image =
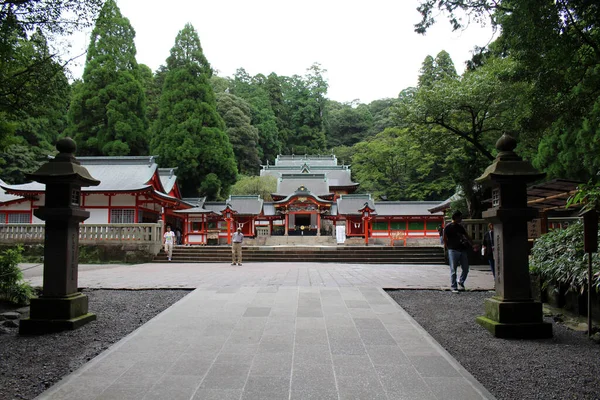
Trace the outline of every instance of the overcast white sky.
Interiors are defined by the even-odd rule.
[[[305,0],[301,1],[277,0],[144,0],[116,0],[123,15],[129,19],[136,33],[137,60],[155,70],[165,62],[177,34],[189,21],[198,32],[205,56],[220,76],[231,76],[240,66],[251,74],[304,75],[308,67],[317,61],[327,72],[325,76],[329,83],[328,98],[342,102],[347,102],[357,99],[364,103],[387,97],[396,97],[402,89],[416,85],[419,70],[425,57],[446,50],[451,56],[460,74],[464,68],[464,62],[470,58],[473,47],[486,45],[492,38],[491,28],[481,28],[474,24],[465,31],[453,33],[447,21],[444,17],[424,36],[414,32],[414,26],[420,19],[417,10],[418,0]],[[83,53],[89,44],[89,32],[72,37],[72,54]],[[72,65],[74,77],[81,76],[85,59],[81,57],[78,65]]]

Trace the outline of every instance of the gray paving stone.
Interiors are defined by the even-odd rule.
[[[304,308],[298,307],[297,311],[296,312],[297,317],[323,317],[323,313],[321,309],[320,308],[316,309],[312,308]]]
[[[387,399],[386,394],[376,375],[358,375],[356,376],[341,376],[337,377],[340,399],[357,400],[369,399],[372,400],[382,400]]]
[[[162,400],[166,399],[173,400],[189,400],[194,394],[200,383],[200,378],[192,376],[177,376],[169,375],[162,378],[147,392],[143,399],[146,400]]]
[[[235,327],[236,329],[241,331],[248,330],[263,330],[268,320],[268,317],[254,317],[252,318],[240,318]]]
[[[326,329],[297,329],[295,336],[295,343],[303,345],[327,345],[328,341],[327,333]]]
[[[264,353],[258,352],[254,358],[250,372],[250,376],[256,375],[259,376],[285,376],[289,380],[291,372],[292,362],[292,353]]]
[[[370,309],[370,306],[368,302],[363,300],[345,300],[346,306],[350,309]]]
[[[191,353],[181,357],[166,371],[166,375],[173,376],[193,377],[204,376],[212,364],[215,357],[204,357]]]
[[[292,388],[290,395],[290,400],[339,400],[338,393],[335,389],[322,390],[295,390]]]
[[[295,319],[296,325],[296,329],[325,329],[326,325],[325,324],[325,319],[322,317],[299,317]]]
[[[204,389],[200,389],[196,391],[196,392],[192,400],[239,400],[242,394],[242,390],[226,390]]]
[[[378,319],[378,315],[371,309],[355,308],[351,308],[349,309],[348,310],[349,314],[354,318],[367,318]]]
[[[385,330],[363,330],[359,331],[361,339],[366,346],[375,345],[396,345],[396,342],[392,336]]]
[[[468,400],[482,400],[483,398],[473,387],[467,384],[464,378],[453,378],[437,377],[435,378],[424,378],[424,380],[436,397],[437,399],[444,400],[451,400],[455,399]]]
[[[214,364],[208,372],[201,384],[200,389],[243,389],[250,368],[250,364]]]
[[[382,322],[377,318],[354,318],[354,322],[358,330],[364,330],[362,329],[371,330],[383,330],[385,331],[386,329]]]
[[[337,326],[332,328],[328,327],[327,332],[329,340],[339,341],[340,340],[349,339],[356,340],[360,340],[359,332],[352,326],[347,327],[343,326]]]
[[[336,386],[332,364],[314,364],[310,365],[304,364],[295,364],[293,368],[292,375],[291,386],[293,391],[304,391],[321,390],[325,392],[335,390]]]
[[[389,346],[386,345],[382,346],[365,346],[367,352],[371,360],[374,365],[404,365],[409,363],[409,359],[401,349],[397,345],[393,345]]]
[[[263,335],[259,345],[258,351],[264,353],[292,353],[294,344],[294,334],[286,334],[284,335]]]
[[[362,340],[342,339],[331,339],[329,340],[332,355],[362,355],[366,354]]]
[[[249,307],[246,311],[243,316],[246,317],[268,317],[271,312],[271,307]]]
[[[333,355],[333,364],[336,377],[343,376],[367,376],[378,379],[377,374],[370,359],[367,355]]]
[[[328,345],[300,345],[296,344],[294,351],[294,357],[293,359],[294,365],[303,364],[323,364],[332,365],[332,356]]]
[[[226,343],[221,350],[221,354],[255,354],[258,350],[258,344],[232,344]]]
[[[251,365],[255,356],[255,353],[252,353],[220,353],[213,362],[215,363],[244,364]]]
[[[243,344],[247,345],[254,344],[258,344],[262,336],[263,330],[242,330],[236,328],[231,334],[226,343],[226,345],[233,344]]]
[[[289,377],[263,376],[250,376],[244,388],[242,399],[251,400],[265,400],[269,399],[276,400],[286,399],[289,397],[290,387],[290,381]]]
[[[409,360],[420,374],[423,377],[460,377],[461,375],[443,356],[408,356]]]
[[[389,398],[400,399],[411,399],[411,398],[427,400],[434,400],[435,396],[423,379],[412,365],[409,364],[405,365],[399,365],[393,366],[387,365],[383,366],[379,365],[374,365],[379,377],[380,381],[387,393]]]

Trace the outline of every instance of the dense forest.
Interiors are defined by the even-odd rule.
[[[495,142],[504,132],[518,138],[517,152],[553,178],[557,177],[596,182],[600,168],[600,9],[595,2],[580,0],[541,1],[533,0],[472,1],[421,0],[418,9],[424,18],[414,28],[424,35],[442,8],[456,30],[475,22],[491,24],[499,31],[496,41],[475,50],[462,76],[446,51],[424,58],[416,87],[398,88],[398,97],[375,100],[369,104],[336,102],[327,98],[326,70],[317,63],[308,67],[304,75],[282,76],[272,73],[251,76],[241,67],[232,77],[217,76],[203,52],[198,32],[187,23],[173,39],[173,46],[156,72],[136,61],[135,31],[114,0],[24,0],[0,2],[0,178],[9,183],[23,183],[26,176],[55,151],[52,145],[62,136],[72,136],[78,144],[78,155],[157,155],[161,167],[175,167],[184,196],[206,196],[210,199],[224,198],[231,193],[268,193],[256,177],[262,164],[273,161],[278,154],[335,154],[343,163],[352,165],[353,179],[361,184],[360,189],[384,200],[442,200],[459,191],[472,217],[480,215],[484,193],[473,181],[495,157]],[[92,27],[82,79],[69,82],[67,61],[57,56],[58,39],[86,26]]]

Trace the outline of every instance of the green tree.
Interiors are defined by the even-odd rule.
[[[146,99],[140,71],[135,57],[136,53],[134,41],[135,33],[127,18],[123,17],[114,0],[106,0],[92,32],[83,75],[83,84],[78,85],[74,93],[69,112],[69,132],[78,143],[78,155],[145,155],[148,151],[147,137]]]
[[[266,89],[266,84],[267,78],[260,74],[253,77],[248,74],[242,67],[235,72],[234,78],[230,81],[231,93],[246,100],[251,105],[252,117],[251,124],[259,130],[259,158],[267,159],[275,159],[277,155],[281,153],[282,144],[279,138],[279,133],[277,119],[271,105],[271,100],[269,94]]]
[[[239,173],[243,174],[254,175],[258,173],[260,166],[260,161],[258,153],[258,147],[259,133],[257,128],[251,125],[251,106],[244,100],[236,96],[226,93],[218,93],[216,97],[217,101],[217,110],[225,122],[227,134],[232,145],[237,162],[237,166]]]
[[[328,101],[325,110],[325,123],[327,130],[327,143],[328,147],[333,147],[342,145],[347,146],[351,146],[367,137],[373,126],[373,118],[368,106],[364,104],[348,103],[344,104],[332,101]]]
[[[231,195],[259,195],[265,201],[272,201],[271,194],[276,192],[277,188],[277,179],[272,176],[240,176],[236,184],[231,187]]]
[[[237,170],[232,146],[225,132],[225,124],[216,109],[216,99],[210,84],[212,73],[211,67],[203,53],[198,34],[191,24],[186,24],[176,37],[174,45],[167,60],[165,79],[159,103],[158,117],[154,125],[151,145],[152,153],[159,155],[159,163],[163,166],[177,166],[183,194],[192,197],[196,195],[202,183],[210,173],[214,173],[221,185],[218,195],[226,196],[230,187],[236,180]]]
[[[353,173],[357,181],[361,182],[361,190],[371,193],[377,197],[384,197],[390,200],[437,200],[449,197],[455,185],[449,175],[448,171],[440,160],[409,133],[408,129],[388,128],[383,132],[354,146],[354,154],[352,158]]]
[[[490,22],[501,29],[501,34],[496,42],[478,55],[473,65],[485,64],[485,54],[490,52],[498,56],[510,56],[516,62],[516,78],[531,85],[530,105],[531,111],[530,116],[520,121],[522,132],[526,132],[528,147],[533,147],[539,141],[539,151],[534,160],[534,165],[545,170],[552,177],[565,177],[584,180],[589,178],[598,179],[597,172],[600,167],[597,155],[600,150],[600,99],[597,89],[600,81],[600,16],[596,2],[585,0],[565,0],[541,2],[536,0],[518,0],[485,1],[463,0],[459,1],[445,0],[439,1],[423,0],[419,8],[423,18],[416,28],[418,32],[424,33],[435,21],[434,16],[437,8],[445,10],[456,30],[464,26],[458,14],[466,14],[469,21]]]
[[[290,132],[287,143],[287,151],[298,154],[311,153],[318,153],[325,150],[326,144],[323,116],[326,102],[326,96],[328,85],[323,75],[327,71],[322,69],[317,62],[310,67],[304,77],[295,75],[286,80],[282,86],[286,101],[291,112],[290,119]]]

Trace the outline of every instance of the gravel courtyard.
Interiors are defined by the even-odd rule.
[[[600,399],[600,346],[587,338],[586,334],[570,330],[559,324],[553,323],[554,338],[539,340],[514,340],[494,338],[488,331],[475,323],[475,318],[483,314],[483,299],[493,296],[491,292],[464,292],[456,295],[446,291],[414,290],[394,290],[388,292],[421,326],[488,390],[499,399]],[[545,321],[552,322],[548,317]]]

